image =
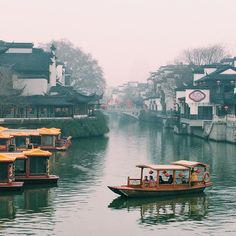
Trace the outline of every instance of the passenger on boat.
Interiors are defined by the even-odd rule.
[[[191,171],[191,173],[190,180],[193,186],[194,185],[198,182],[198,175],[197,174],[194,170],[193,168]]]
[[[159,176],[159,184],[164,184],[165,182],[162,177],[163,176]]]
[[[149,185],[149,183],[148,176],[145,176],[143,180],[143,185],[144,187],[148,187]]]
[[[150,187],[155,187],[155,181],[152,175],[150,175],[149,179],[150,177],[149,181]]]
[[[170,175],[168,181],[167,182],[168,184],[172,184],[173,182],[173,175]]]

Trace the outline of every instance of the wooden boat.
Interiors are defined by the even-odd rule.
[[[115,193],[125,197],[155,197],[176,195],[200,193],[204,191],[206,187],[212,186],[212,182],[210,180],[210,175],[208,171],[208,165],[199,162],[191,161],[180,160],[172,163],[169,165],[137,165],[137,167],[141,169],[141,174],[140,178],[133,179],[128,177],[127,185],[115,186],[108,186],[109,189]],[[148,170],[152,177],[154,174],[154,178],[151,178],[151,181],[143,180],[144,175]]]
[[[24,183],[21,181],[19,182],[15,182],[14,163],[16,159],[16,157],[8,156],[9,155],[0,154],[0,192],[5,191],[10,191],[21,190],[23,186]]]
[[[39,148],[44,150],[59,151],[65,151],[70,147],[71,143],[71,137],[63,138],[61,136],[61,130],[56,128],[51,128],[29,129],[9,129],[4,127],[0,127],[0,151],[23,151],[29,149],[35,148]]]
[[[4,153],[5,156],[11,157],[15,159],[14,167],[15,169],[15,180],[20,182],[24,182],[26,184],[57,184],[59,177],[55,175],[50,175],[49,172],[49,158],[52,154],[51,152],[38,149],[33,149],[19,153]]]

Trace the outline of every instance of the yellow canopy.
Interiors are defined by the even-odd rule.
[[[32,149],[28,151],[24,151],[23,154],[26,156],[51,156],[52,154],[51,152],[42,150],[40,149]]]
[[[28,158],[22,153],[24,152],[5,152],[1,153],[2,155],[7,156],[11,158],[14,157],[12,158],[21,159],[23,158],[26,159]]]
[[[8,128],[0,126],[0,132],[8,129]]]
[[[16,157],[9,156],[4,154],[0,154],[0,162],[14,162],[16,158]]]
[[[40,135],[59,135],[61,132],[61,130],[57,128],[39,128],[41,129],[36,129],[38,130]]]
[[[8,139],[13,138],[13,136],[9,134],[0,133],[0,139]]]

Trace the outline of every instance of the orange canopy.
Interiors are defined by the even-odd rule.
[[[36,129],[38,130],[40,135],[59,135],[61,132],[61,130],[57,128],[39,128],[41,129]]]
[[[16,157],[11,156],[4,154],[0,154],[0,162],[14,162],[16,158]]]
[[[48,157],[52,155],[52,153],[48,151],[46,151],[39,149],[32,149],[28,151],[24,151],[23,154],[28,157],[33,156],[48,156]]]
[[[13,136],[9,134],[0,133],[0,139],[9,139],[13,138]]]

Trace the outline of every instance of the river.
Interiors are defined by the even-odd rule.
[[[118,117],[111,117],[110,122],[110,133],[104,137],[73,140],[73,146],[66,152],[56,153],[51,159],[51,172],[60,176],[58,187],[48,188],[49,187],[28,188],[20,195],[0,195],[0,235],[70,235],[93,236],[97,235],[120,236],[185,235],[236,235],[236,145],[209,141],[187,136],[178,136],[173,134],[172,130],[165,129],[149,124],[142,124],[138,122],[125,120]],[[108,189],[107,185],[125,184],[128,176],[139,177],[139,172],[134,165],[145,163],[168,163],[179,159],[196,160],[207,163],[211,166],[212,179],[214,186],[203,194],[194,196],[176,197],[160,199],[128,200],[120,198]]]

